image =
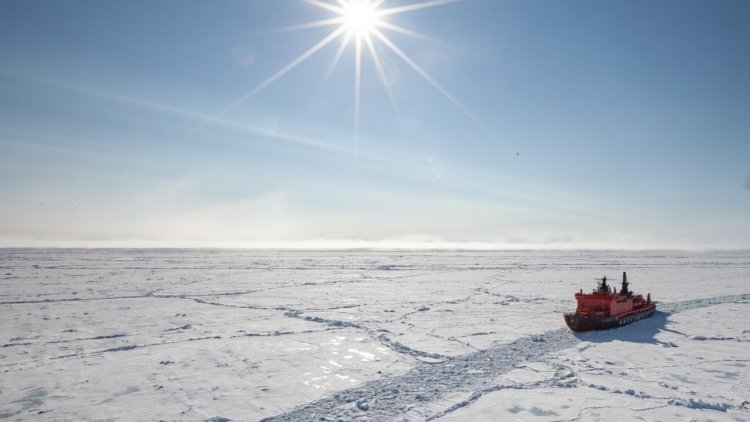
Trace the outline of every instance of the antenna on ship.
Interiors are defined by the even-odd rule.
[[[621,294],[627,295],[629,293],[628,288],[628,284],[627,279],[626,272],[623,272],[623,279],[622,283]]]

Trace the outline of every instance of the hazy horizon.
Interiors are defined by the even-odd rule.
[[[648,252],[671,251],[697,252],[704,251],[744,251],[750,248],[732,245],[637,244],[620,245],[616,244],[580,244],[558,243],[540,244],[508,243],[402,241],[387,241],[335,240],[325,239],[294,242],[185,242],[142,240],[116,240],[94,241],[77,240],[73,241],[51,241],[37,240],[15,241],[0,241],[0,249],[153,249],[220,250],[341,251],[371,250],[376,251],[473,251],[481,252],[530,251],[600,251]]]

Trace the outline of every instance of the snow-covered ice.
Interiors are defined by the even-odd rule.
[[[13,420],[354,420],[750,420],[750,252],[498,251],[271,251],[0,249],[0,419]],[[633,289],[661,302],[654,317],[612,331],[574,334],[566,328],[561,314],[574,308],[573,292],[593,288],[597,276],[617,278],[626,270]]]

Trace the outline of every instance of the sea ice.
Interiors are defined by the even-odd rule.
[[[364,417],[374,420],[492,420],[653,419],[750,420],[747,381],[750,377],[750,328],[750,252],[507,251],[487,252],[447,251],[279,251],[0,249],[0,420],[87,420],[109,418],[117,420],[350,420]],[[597,276],[616,278],[626,270],[633,289],[661,302],[654,317],[612,331],[574,334],[565,327],[561,314],[574,308],[573,292],[592,288]]]

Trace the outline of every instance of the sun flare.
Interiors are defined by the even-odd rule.
[[[303,30],[331,26],[335,28],[311,47],[250,91],[228,106],[221,114],[225,114],[266,88],[328,45],[338,39],[340,43],[331,63],[328,74],[339,62],[347,47],[354,47],[354,136],[357,141],[359,134],[359,128],[363,56],[369,55],[379,79],[395,106],[395,101],[381,61],[380,55],[386,50],[400,59],[462,112],[479,126],[491,133],[474,115],[423,69],[386,34],[388,31],[399,34],[428,40],[432,39],[419,33],[390,22],[387,18],[405,13],[456,3],[463,0],[425,0],[414,3],[386,7],[382,6],[389,0],[300,0],[305,3],[332,13],[333,17],[283,28],[281,30]],[[375,44],[380,44],[383,48],[378,50]]]
[[[352,0],[342,6],[341,15],[344,24],[350,32],[358,36],[366,36],[372,33],[375,28],[381,23],[381,19],[377,12],[377,8],[375,4],[366,0],[356,1],[358,0]]]

